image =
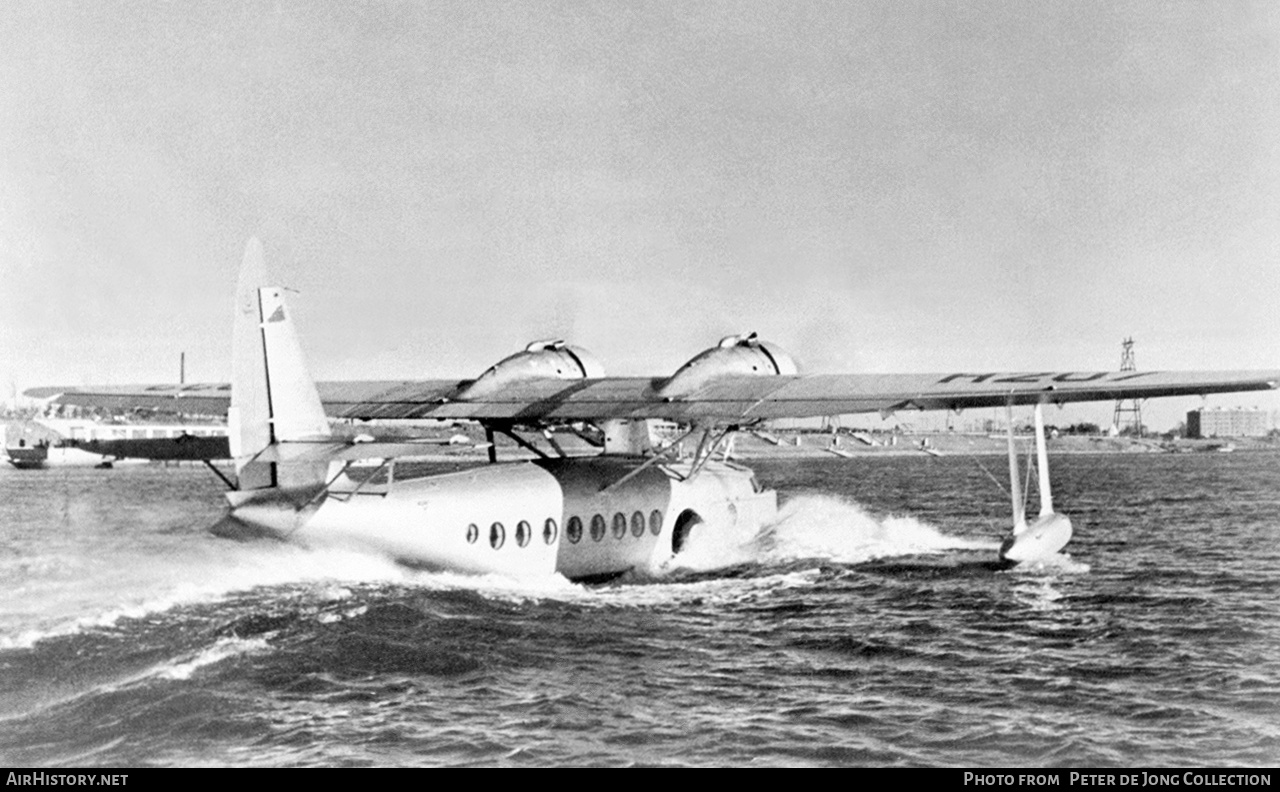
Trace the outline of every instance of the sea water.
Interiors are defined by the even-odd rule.
[[[1054,458],[1055,505],[1076,525],[1068,555],[1030,569],[1001,570],[991,561],[1009,521],[1009,502],[996,485],[1006,464],[999,456],[765,460],[753,463],[761,481],[781,493],[778,523],[730,545],[697,541],[658,579],[584,587],[559,578],[524,581],[419,572],[374,556],[218,539],[205,530],[222,515],[221,482],[199,468],[0,471],[0,764],[28,766],[560,766],[565,765],[776,766],[1262,767],[1280,759],[1280,453],[1072,456]]]

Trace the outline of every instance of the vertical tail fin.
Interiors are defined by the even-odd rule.
[[[278,463],[257,461],[254,456],[275,443],[328,437],[330,431],[316,388],[308,373],[289,310],[280,287],[267,285],[262,243],[254,237],[247,245],[238,283],[233,338],[233,364],[231,404],[228,415],[231,455],[235,456],[240,490],[302,485],[324,480],[324,467],[289,465],[285,472]]]

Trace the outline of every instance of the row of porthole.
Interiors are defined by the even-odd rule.
[[[502,522],[495,522],[490,526],[489,537],[489,542],[492,548],[496,550],[501,548],[506,542],[506,529]],[[528,521],[522,520],[517,523],[515,534],[515,542],[521,548],[526,547],[531,541],[533,534],[533,529]],[[554,518],[547,518],[544,524],[542,535],[545,544],[550,545],[554,544],[558,536],[559,526]],[[466,537],[468,543],[473,544],[478,540],[480,531],[477,524],[473,523],[468,525]]]
[[[576,515],[569,518],[565,528],[566,537],[570,542],[576,544],[583,539],[583,520]],[[590,531],[591,538],[597,542],[602,541],[606,534],[606,521],[604,515],[596,514],[591,518]],[[612,518],[612,533],[616,539],[623,539],[628,531],[628,519],[624,513],[618,512]],[[629,522],[630,533],[636,538],[643,537],[646,526],[645,517],[641,511],[634,511]],[[648,529],[655,537],[661,533],[663,518],[661,510],[654,509],[650,514],[648,520]]]

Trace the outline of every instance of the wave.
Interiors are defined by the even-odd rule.
[[[626,577],[620,583],[666,584],[667,590],[624,597],[606,590],[574,584],[559,575],[536,579],[413,570],[380,555],[338,548],[311,548],[262,542],[193,545],[184,557],[128,571],[125,581],[110,586],[105,579],[91,585],[96,591],[95,602],[66,601],[59,610],[78,614],[0,636],[0,649],[29,648],[43,639],[114,627],[123,620],[138,619],[184,606],[219,602],[236,593],[261,587],[321,583],[330,587],[316,593],[321,599],[338,600],[351,596],[346,584],[390,584],[430,590],[468,590],[488,599],[521,602],[548,600],[644,604],[674,597],[739,597],[764,589],[813,584],[817,570],[794,568],[797,562],[852,564],[900,556],[937,553],[958,549],[994,549],[994,544],[946,535],[933,526],[911,517],[878,517],[859,504],[839,497],[813,494],[794,497],[781,506],[777,520],[753,535],[733,535],[704,526],[693,532],[684,550],[654,577]],[[721,572],[736,567],[749,568],[751,582],[689,581],[688,574]],[[322,619],[342,619],[340,615],[326,608]]]
[[[186,680],[190,678],[197,670],[236,656],[264,651],[270,648],[265,636],[250,638],[224,637],[217,640],[214,644],[186,657],[176,658],[159,664],[127,679],[101,688],[102,692],[121,688],[135,683],[152,679]]]
[[[774,565],[806,560],[820,560],[843,564],[856,564],[891,557],[945,552],[951,550],[993,550],[998,546],[990,541],[973,540],[944,534],[936,527],[912,517],[874,515],[858,503],[834,496],[813,494],[794,497],[781,506],[777,520],[744,542],[730,542],[710,531],[693,533],[685,549],[673,562],[672,568],[706,571],[747,563]]]
[[[221,542],[219,556],[195,553],[168,563],[151,563],[141,568],[122,570],[116,574],[124,580],[85,580],[75,595],[49,609],[63,612],[41,624],[0,634],[0,649],[28,649],[41,640],[114,627],[123,620],[138,619],[184,606],[221,601],[231,594],[260,587],[313,582],[401,582],[409,579],[414,573],[384,557],[340,550],[310,550],[290,545],[262,543],[240,546]]]

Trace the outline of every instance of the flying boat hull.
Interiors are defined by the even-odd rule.
[[[275,537],[314,547],[337,547],[386,555],[414,568],[515,576],[545,576],[556,573],[575,581],[599,581],[629,573],[641,576],[658,575],[699,531],[715,531],[718,539],[747,540],[776,518],[776,493],[760,488],[749,470],[728,463],[707,463],[693,477],[687,464],[641,466],[644,460],[604,457],[501,464],[415,479],[369,482],[343,476],[315,496],[304,490],[287,497],[233,499],[232,522],[220,524],[219,533]]]

